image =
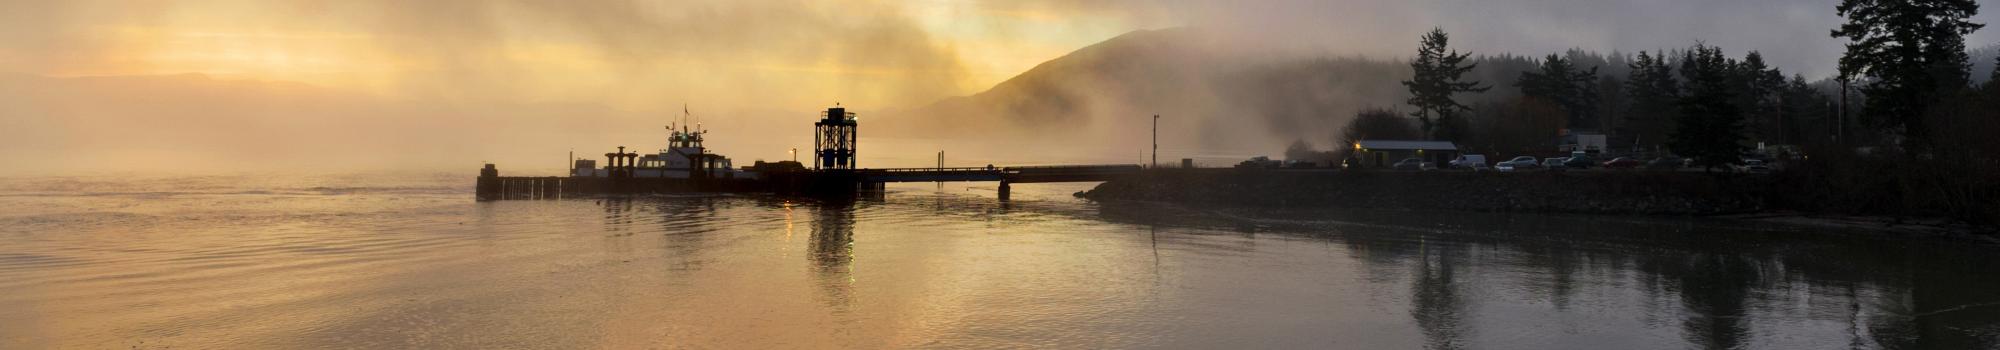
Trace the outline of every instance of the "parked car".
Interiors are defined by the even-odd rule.
[[[1453,169],[1463,169],[1475,171],[1482,171],[1491,169],[1487,163],[1484,155],[1476,154],[1461,155],[1455,159],[1448,162],[1448,166]]]
[[[1751,159],[1749,160],[1745,160],[1743,165],[1739,166],[1738,170],[1748,173],[1769,173],[1771,169],[1763,160]]]
[[[1606,168],[1623,169],[1627,169],[1636,167],[1642,164],[1637,160],[1625,157],[1619,157],[1605,162],[1601,164]]]
[[[1569,158],[1559,157],[1544,158],[1541,166],[1549,171],[1564,171],[1567,167],[1565,164],[1568,159]]]
[[[1430,162],[1425,162],[1418,158],[1406,158],[1393,164],[1392,168],[1401,171],[1422,171],[1435,170],[1435,164]]]
[[[1257,156],[1239,163],[1234,167],[1247,169],[1258,168],[1281,168],[1283,165],[1283,161],[1273,160],[1265,156]]]
[[[1586,169],[1597,166],[1599,163],[1588,156],[1582,155],[1575,155],[1565,159],[1563,164],[1566,168],[1579,169]]]
[[[1668,157],[1660,157],[1647,162],[1645,166],[1647,169],[1662,170],[1671,170],[1683,168],[1685,164],[1684,160],[1680,158]]]
[[[1508,172],[1524,170],[1532,170],[1540,167],[1540,161],[1536,158],[1532,156],[1518,156],[1507,161],[1494,164],[1494,168],[1499,171]]]

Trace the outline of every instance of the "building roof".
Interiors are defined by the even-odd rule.
[[[1402,140],[1361,140],[1356,142],[1360,148],[1372,150],[1421,150],[1444,151],[1455,151],[1459,149],[1454,143],[1446,141],[1424,141]]]

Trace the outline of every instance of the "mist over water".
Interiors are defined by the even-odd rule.
[[[820,201],[757,195],[685,195],[474,203],[467,175],[363,174],[358,175],[111,178],[107,177],[5,178],[0,185],[0,325],[0,348],[327,348],[943,347],[1186,348],[1295,347],[1330,348],[1916,348],[1964,349],[2000,346],[2000,285],[1986,275],[1998,266],[1989,244],[1707,220],[1300,210],[1217,210],[1134,203],[1095,203],[1069,197],[1091,184],[1016,184],[1012,202],[997,202],[991,184],[894,184],[886,194],[849,201]]]

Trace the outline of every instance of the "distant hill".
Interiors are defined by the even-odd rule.
[[[1313,54],[1283,53],[1234,46],[1229,40],[1185,28],[1133,32],[1101,42],[1039,65],[982,93],[942,100],[927,106],[892,113],[887,122],[869,126],[897,134],[936,133],[959,135],[1005,135],[1075,142],[1137,142],[1145,136],[1149,115],[1162,114],[1162,138],[1199,141],[1195,146],[1249,149],[1282,149],[1285,143],[1301,138],[1323,144],[1357,111],[1366,108],[1402,108],[1408,93],[1400,83],[1411,74],[1406,62]],[[1468,75],[1499,86],[1490,96],[1513,95],[1507,84],[1530,64],[1521,57],[1483,58],[1494,63]]]
[[[1411,74],[1403,58],[1380,59],[1305,52],[1286,53],[1235,45],[1234,41],[1188,28],[1135,31],[1081,49],[1039,65],[988,90],[968,96],[949,98],[926,106],[888,113],[885,122],[873,123],[867,128],[898,135],[1001,137],[1091,146],[1091,142],[1144,145],[1149,115],[1162,114],[1161,137],[1186,147],[1229,148],[1266,152],[1282,149],[1286,143],[1299,138],[1326,147],[1338,129],[1359,109],[1378,107],[1407,111],[1407,92],[1400,82]],[[1521,72],[1536,69],[1536,61],[1546,54],[1523,56],[1502,53],[1478,56],[1473,62],[1480,66],[1465,77],[1493,86],[1490,92],[1460,96],[1466,104],[1519,96],[1512,84]],[[1600,67],[1599,74],[1624,80],[1631,53],[1572,50],[1562,53],[1583,68]],[[1971,51],[1974,80],[1985,80],[2000,45]],[[1726,48],[1734,57],[1755,48]],[[1832,84],[1823,77],[1808,77],[1826,87]]]

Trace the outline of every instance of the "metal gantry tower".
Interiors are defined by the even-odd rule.
[[[816,147],[814,169],[856,169],[855,157],[858,137],[858,125],[856,115],[842,107],[837,106],[826,109],[820,121],[815,123],[816,129],[815,141]]]

